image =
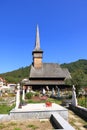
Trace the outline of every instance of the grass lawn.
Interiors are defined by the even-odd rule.
[[[24,121],[13,121],[0,123],[0,130],[53,130],[53,126],[51,124],[49,120],[28,120]]]
[[[11,109],[15,107],[13,106],[15,105],[9,106],[5,104],[1,104],[3,105],[0,105],[0,114],[8,114]]]
[[[41,99],[37,97],[33,97],[35,98],[29,99],[25,102],[30,103],[40,103],[53,102],[51,103],[61,104],[63,102],[61,100],[50,98],[45,99]]]
[[[81,96],[83,97],[78,98],[78,104],[83,107],[86,107],[87,109],[87,96],[85,99],[85,96]]]
[[[50,102],[54,103],[61,104],[61,100],[50,98],[47,97],[46,99],[41,99],[37,96],[35,96],[32,98],[22,102],[23,103],[43,103]],[[10,106],[6,104],[2,104],[1,106],[0,104],[0,114],[8,114],[11,109],[15,107],[15,105]]]

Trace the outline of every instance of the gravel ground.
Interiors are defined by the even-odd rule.
[[[34,120],[20,121],[12,121],[1,123],[0,124],[0,130],[52,130],[53,128],[49,120],[45,119],[47,120],[43,119],[45,120]]]
[[[75,129],[76,130],[87,130],[87,122],[85,121],[81,118],[75,114],[75,113],[70,110],[69,111],[69,122]]]

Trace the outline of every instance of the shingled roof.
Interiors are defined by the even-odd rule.
[[[59,64],[55,63],[43,63],[42,68],[36,69],[32,66],[34,65],[31,66],[30,77],[31,78],[64,78],[69,77],[69,73],[67,69],[62,69]]]

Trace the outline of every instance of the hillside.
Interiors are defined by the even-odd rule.
[[[77,70],[82,70],[86,75],[87,73],[87,60],[83,59],[81,59],[75,62],[72,62],[68,64],[65,63],[60,65],[65,68],[69,68],[68,69],[70,72],[71,73],[75,72]]]
[[[7,82],[18,83],[19,82],[24,78],[28,78],[29,77],[30,67],[31,66],[25,66],[27,67],[23,67],[13,71],[1,74],[0,75],[1,77],[5,78]],[[72,62],[68,64],[64,63],[65,64],[61,64],[61,67],[68,68],[69,72],[70,70],[71,75],[72,73],[78,71],[76,70],[81,70],[86,76],[87,78],[87,60],[83,59],[79,60],[75,62]]]
[[[72,78],[71,82],[73,83],[71,84],[74,84],[78,86],[86,87],[87,85],[87,60],[81,59],[82,60],[78,60],[78,61],[67,64],[65,64],[65,63],[61,65],[62,67],[67,68],[68,68],[68,69],[71,74]]]
[[[29,77],[30,67],[31,66],[25,66],[27,67],[23,67],[13,71],[1,74],[0,73],[0,77],[3,77],[7,82],[12,83],[16,83],[20,82],[23,78],[28,78]]]

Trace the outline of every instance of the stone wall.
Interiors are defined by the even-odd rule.
[[[63,119],[58,113],[52,113],[50,119],[51,122],[55,129],[56,130],[75,130],[65,119],[64,121],[64,117]]]
[[[42,58],[34,58],[34,67],[37,68],[41,68],[42,66]]]
[[[87,120],[87,108],[86,108],[79,106],[74,106],[70,104],[69,103],[69,108],[72,110],[78,115],[84,119]]]
[[[62,112],[61,110],[59,111],[56,110],[52,111],[31,111],[21,112],[17,112],[13,110],[11,112],[10,110],[10,115],[13,120],[17,120],[21,119],[19,120],[33,119],[46,119],[50,118],[51,114],[53,113],[57,113],[61,115],[67,122],[68,120],[68,111],[67,110],[65,111],[63,110]]]

